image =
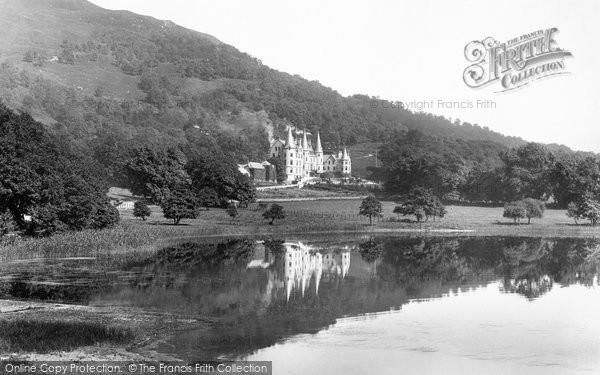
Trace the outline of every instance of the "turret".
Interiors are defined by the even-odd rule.
[[[346,148],[345,146],[344,148],[342,158],[342,173],[350,175],[351,173],[351,160]]]
[[[286,149],[295,148],[294,141],[294,140],[291,127],[288,127],[288,133],[287,137],[286,146],[284,147],[288,148]]]
[[[317,132],[317,139],[316,144],[315,153],[321,153],[323,152],[321,143],[320,134],[321,133]]]
[[[294,180],[297,170],[296,159],[298,156],[296,150],[296,146],[291,127],[288,127],[288,131],[287,140],[284,148],[285,150],[285,169],[287,177],[287,181],[290,182]]]
[[[324,157],[321,143],[320,134],[321,133],[317,132],[317,136],[315,152],[315,156],[316,160],[315,160],[317,173],[322,173],[324,170]]]

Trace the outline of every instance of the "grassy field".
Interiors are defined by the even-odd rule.
[[[513,225],[512,220],[502,218],[503,208],[448,206],[448,215],[441,220],[429,221],[421,224],[397,221],[397,216],[393,214],[394,202],[383,202],[384,210],[383,217],[374,221],[373,226],[369,225],[368,219],[357,214],[361,199],[325,200],[279,202],[285,209],[287,217],[270,226],[262,216],[262,212],[255,203],[248,209],[240,209],[238,217],[232,220],[223,209],[213,209],[201,212],[198,218],[193,220],[183,220],[181,224],[176,226],[164,218],[159,207],[152,206],[152,216],[145,221],[135,218],[130,210],[121,212],[121,223],[114,228],[99,231],[91,230],[59,234],[49,238],[13,238],[3,239],[0,249],[0,261],[52,257],[105,257],[107,262],[124,262],[147,255],[160,248],[191,239],[209,238],[227,236],[263,236],[347,232],[369,232],[390,234],[445,235],[559,236],[574,237],[588,237],[600,235],[600,226],[576,225],[566,215],[564,210],[547,210],[543,219],[534,220],[531,224]]]
[[[270,199],[285,199],[308,198],[318,198],[337,197],[360,196],[360,193],[353,191],[337,191],[317,190],[306,187],[301,189],[297,188],[291,188],[273,189],[258,191],[257,194],[257,199],[260,201],[266,201]]]
[[[485,207],[447,206],[448,212],[444,219],[422,223],[421,228],[425,230],[438,229],[448,229],[471,230],[488,234],[503,234],[519,233],[525,235],[532,233],[538,233],[574,235],[600,235],[600,227],[594,228],[584,223],[576,226],[572,219],[566,217],[566,210],[547,210],[542,219],[535,219],[528,225],[525,221],[518,225],[513,225],[513,220],[502,217],[503,207]],[[328,200],[293,202],[285,202],[279,203],[290,212],[297,212],[301,215],[318,218],[324,214],[326,219],[342,222],[364,222],[366,219],[357,215],[361,201],[357,199],[340,201]],[[383,217],[375,223],[375,227],[390,229],[398,228],[407,229],[418,229],[420,224],[400,222],[389,220],[406,219],[411,217],[399,217],[393,213],[395,203],[383,201]]]

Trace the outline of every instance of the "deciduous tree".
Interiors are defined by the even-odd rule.
[[[271,205],[269,209],[265,211],[262,215],[264,219],[271,220],[268,225],[273,225],[274,222],[277,218],[277,220],[281,220],[285,219],[285,214],[283,206],[274,203],[274,204]]]
[[[539,200],[531,198],[524,198],[522,202],[526,210],[526,216],[528,220],[528,224],[530,224],[532,218],[542,218],[546,208],[544,203]]]
[[[515,224],[523,218],[525,218],[527,214],[527,210],[522,201],[516,201],[505,204],[503,216],[504,217],[513,219]]]
[[[372,219],[374,217],[381,217],[383,209],[380,201],[378,201],[374,195],[368,195],[362,202],[359,208],[359,215],[368,217],[371,225],[373,224]]]
[[[197,199],[191,190],[186,187],[179,187],[170,192],[168,197],[164,199],[160,206],[161,206],[165,218],[172,219],[174,225],[178,225],[182,219],[195,219],[199,213],[199,204]]]

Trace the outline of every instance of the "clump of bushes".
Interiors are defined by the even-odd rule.
[[[393,212],[399,216],[414,216],[417,222],[426,221],[431,218],[435,221],[436,218],[442,218],[446,215],[447,211],[445,207],[441,202],[439,198],[432,193],[430,189],[426,189],[419,187],[417,187],[412,189],[406,196],[401,197],[401,204],[395,207]]]
[[[521,219],[528,218],[528,224],[530,224],[532,218],[542,218],[546,208],[544,203],[542,201],[531,198],[526,198],[521,200],[507,203],[504,208],[503,218],[504,217],[513,219],[515,224],[520,224]]]
[[[593,194],[584,194],[578,201],[569,203],[567,209],[567,216],[573,218],[576,224],[578,224],[578,220],[584,219],[585,220],[589,220],[591,225],[595,226],[598,221],[600,221],[600,202],[594,198]]]

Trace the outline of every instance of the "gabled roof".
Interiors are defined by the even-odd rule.
[[[264,169],[263,165],[261,163],[255,162],[250,162],[247,164],[248,168],[253,169]]]
[[[249,171],[244,167],[246,166],[242,164],[238,164],[238,170],[241,174],[246,176],[250,176],[250,175]]]
[[[272,140],[270,145],[271,147],[275,144],[279,142],[280,143],[283,145],[285,145],[285,141],[283,139],[279,138]]]

